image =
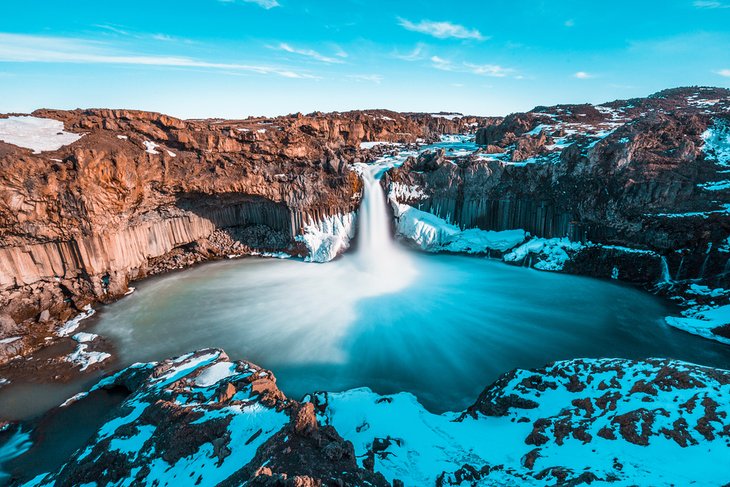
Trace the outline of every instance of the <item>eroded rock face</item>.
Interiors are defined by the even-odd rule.
[[[721,250],[730,232],[730,183],[726,172],[730,166],[730,90],[715,88],[685,88],[663,91],[644,99],[621,100],[601,105],[564,105],[536,108],[530,112],[508,115],[501,123],[480,128],[475,139],[484,148],[467,157],[448,157],[425,154],[390,173],[385,182],[416,189],[398,201],[428,211],[461,227],[494,230],[524,229],[534,236],[649,250],[645,255],[635,254],[622,257],[625,263],[613,264],[611,258],[598,257],[596,251],[575,259],[571,271],[605,278],[617,273],[620,279],[653,284],[663,277],[661,257],[666,258],[666,272],[672,280],[703,279],[711,286],[730,287],[727,269],[728,253]]]
[[[725,462],[730,446],[730,422],[726,398],[730,391],[730,372],[668,360],[635,361],[612,359],[560,361],[538,370],[513,370],[485,389],[472,407],[461,413],[430,414],[408,393],[380,397],[366,388],[337,393],[316,393],[299,402],[288,399],[279,391],[272,373],[247,362],[231,362],[221,350],[205,350],[155,364],[139,364],[101,381],[95,388],[126,388],[130,395],[91,439],[58,470],[37,481],[39,485],[76,485],[94,481],[112,485],[142,484],[255,485],[271,486],[368,485],[579,485],[596,481],[633,485],[719,485],[726,480]]]
[[[52,151],[38,153],[0,141],[0,310],[33,337],[27,337],[0,356],[24,353],[37,348],[54,324],[69,318],[91,301],[110,301],[127,293],[129,281],[214,258],[253,253],[285,253],[317,259],[332,258],[346,246],[351,227],[339,235],[319,234],[314,242],[296,239],[311,228],[321,233],[330,221],[353,219],[361,196],[361,181],[348,164],[368,158],[368,151],[360,149],[361,141],[387,141],[407,143],[431,139],[441,132],[466,130],[479,122],[476,118],[447,119],[420,114],[405,115],[384,111],[297,115],[269,119],[255,118],[244,120],[181,120],[160,114],[136,111],[99,109],[70,111],[38,110],[32,116],[61,121],[67,132],[83,135],[78,140]],[[320,241],[339,241],[321,251]],[[0,338],[9,337],[2,326]]]

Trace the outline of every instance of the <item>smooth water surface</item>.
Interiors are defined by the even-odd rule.
[[[348,254],[329,264],[310,264],[299,261],[252,258],[210,264],[141,282],[135,294],[100,310],[95,332],[114,339],[123,363],[161,359],[204,347],[222,347],[234,359],[246,359],[273,370],[283,391],[295,399],[312,390],[333,391],[365,386],[382,393],[412,391],[428,408],[436,411],[460,409],[472,403],[484,386],[514,367],[538,367],[554,360],[581,357],[671,357],[724,368],[730,367],[730,348],[665,326],[663,317],[671,313],[664,302],[647,293],[613,282],[514,267],[483,258],[448,255],[431,255],[404,251],[417,274],[407,286],[382,295],[360,287],[362,278],[356,255]]]

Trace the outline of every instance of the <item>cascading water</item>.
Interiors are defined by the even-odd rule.
[[[357,166],[364,183],[364,193],[358,217],[358,248],[355,256],[358,268],[364,274],[359,281],[364,291],[369,288],[376,289],[381,293],[392,292],[403,288],[413,281],[416,271],[410,255],[397,246],[391,233],[391,216],[388,210],[386,197],[380,182],[382,175],[393,166],[393,162],[379,161],[369,165],[361,164]]]

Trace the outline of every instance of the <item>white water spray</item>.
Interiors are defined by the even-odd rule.
[[[413,281],[416,272],[410,255],[398,247],[391,234],[391,217],[388,208],[385,194],[380,184],[381,176],[393,166],[393,162],[380,161],[369,165],[361,164],[357,166],[364,183],[364,193],[358,219],[358,247],[355,255],[359,270],[369,276],[359,284],[373,287],[383,293],[392,292],[403,288]]]

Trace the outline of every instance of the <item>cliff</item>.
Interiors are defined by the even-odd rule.
[[[730,286],[726,240],[730,234],[730,183],[726,175],[730,164],[730,90],[715,88],[683,88],[663,91],[644,99],[621,100],[600,105],[563,105],[536,108],[529,112],[509,115],[499,123],[478,128],[475,140],[482,148],[466,157],[457,157],[445,152],[427,153],[411,160],[387,176],[385,185],[395,184],[412,190],[394,198],[399,202],[433,214],[463,229],[472,228],[499,231],[520,228],[539,238],[567,238],[572,241],[643,250],[654,259],[647,272],[632,272],[637,259],[630,259],[618,269],[620,278],[651,284],[668,274],[671,280],[700,280],[711,286]],[[594,249],[573,261],[571,271],[610,278],[615,265]]]
[[[160,114],[135,111],[98,109],[69,111],[37,110],[31,117],[0,116],[0,308],[2,312],[0,337],[25,333],[32,327],[38,336],[48,333],[57,321],[69,318],[90,301],[109,301],[125,293],[131,280],[208,259],[254,252],[287,252],[297,255],[317,254],[314,260],[333,257],[332,252],[320,252],[299,242],[296,237],[333,219],[352,218],[361,197],[361,181],[348,165],[366,158],[369,151],[359,148],[362,141],[387,141],[407,143],[433,139],[439,132],[465,130],[477,124],[477,119],[447,119],[416,114],[404,115],[381,110],[364,112],[298,114],[270,119],[252,118],[244,120],[181,120]],[[28,350],[43,340],[25,343]]]

